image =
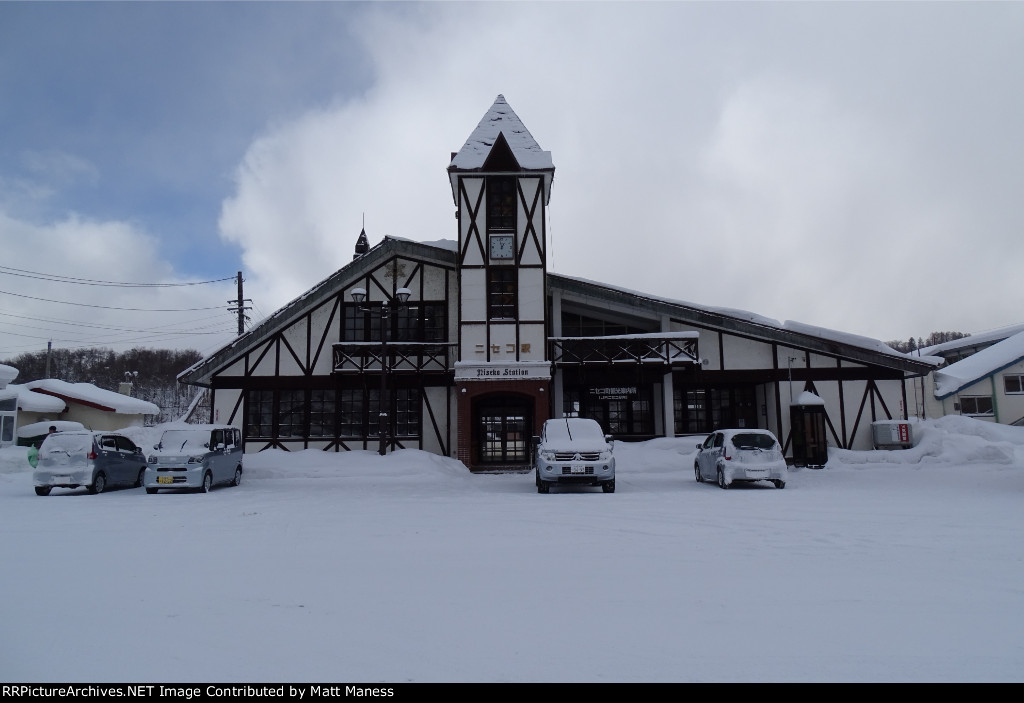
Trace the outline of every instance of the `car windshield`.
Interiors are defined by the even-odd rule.
[[[207,430],[193,430],[186,429],[182,430],[169,430],[165,431],[160,440],[160,449],[167,451],[196,451],[205,450],[210,438],[210,432]]]
[[[65,452],[70,454],[90,452],[92,448],[92,435],[83,433],[60,433],[58,432],[47,436],[44,441],[40,450],[43,452]]]
[[[571,418],[549,422],[547,429],[547,441],[562,444],[567,442],[576,443],[586,443],[604,445],[606,442],[600,426],[597,422],[589,419],[575,418]]]
[[[774,448],[776,441],[772,436],[766,434],[756,433],[741,433],[733,436],[731,441],[734,447],[738,449],[761,449],[766,450]]]

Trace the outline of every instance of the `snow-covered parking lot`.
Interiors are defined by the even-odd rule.
[[[1024,673],[1024,431],[955,417],[915,426],[919,446],[900,452],[834,452],[825,470],[791,470],[785,490],[758,484],[726,490],[693,481],[693,437],[617,445],[617,493],[569,488],[538,496],[531,475],[472,475],[458,462],[409,449],[381,458],[372,452],[247,455],[243,485],[202,494],[146,494],[141,488],[94,495],[56,488],[48,498],[34,495],[23,449],[0,450],[0,679],[6,682],[110,681],[383,682],[710,681],[1022,681]],[[136,430],[134,439],[149,448],[152,430]]]

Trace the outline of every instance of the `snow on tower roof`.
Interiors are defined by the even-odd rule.
[[[934,372],[935,388],[935,397],[940,400],[953,394],[974,383],[1024,359],[1024,332],[1020,332],[1002,341],[948,366]]]
[[[462,148],[453,158],[449,168],[460,169],[477,169],[482,168],[500,134],[503,136],[521,168],[528,170],[554,169],[551,153],[542,149],[519,118],[506,101],[503,95],[499,94],[491,107],[471,134]]]

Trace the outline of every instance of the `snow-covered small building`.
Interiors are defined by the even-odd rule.
[[[821,399],[824,417],[820,441],[842,448],[871,448],[871,421],[907,418],[907,380],[929,373],[939,361],[904,355],[875,340],[739,311],[698,305],[548,271],[547,212],[555,169],[550,152],[544,151],[500,95],[446,168],[457,215],[457,241],[423,243],[388,237],[372,248],[361,232],[354,260],[234,341],[179,375],[179,381],[212,389],[211,421],[239,424],[248,453],[266,448],[340,450],[375,448],[383,431],[388,446],[418,448],[458,458],[475,470],[522,468],[530,464],[530,439],[548,417],[579,416],[597,419],[608,433],[621,440],[705,433],[721,427],[771,428],[791,450],[790,406],[806,391]]]
[[[103,389],[88,383],[70,383],[55,379],[43,379],[29,382],[19,387],[19,426],[49,420],[61,420],[77,422],[92,430],[115,430],[145,424],[145,416],[159,414],[159,407],[147,401]]]
[[[951,414],[967,415],[980,419],[1005,424],[1024,424],[1024,331],[1020,331],[997,342],[986,345],[976,340],[977,345],[984,345],[979,350],[933,372],[930,384],[934,401],[929,410],[932,417]]]

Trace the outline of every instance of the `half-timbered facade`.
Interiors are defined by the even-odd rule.
[[[554,171],[550,153],[543,150],[500,95],[459,152],[453,153],[448,172],[457,215],[457,241],[426,244],[388,237],[372,248],[362,231],[353,261],[235,341],[180,375],[182,382],[209,387],[214,395],[210,420],[241,426],[247,453],[267,448],[341,450],[377,448],[383,432],[387,448],[412,447],[458,458],[475,471],[529,466],[530,439],[548,417],[579,416],[596,418],[609,434],[624,440],[703,433],[722,427],[759,427],[774,430],[792,451],[791,441],[854,448],[870,447],[870,421],[907,417],[907,379],[928,373],[933,363],[900,354],[873,340],[673,301],[548,272],[546,224]],[[809,390],[824,401],[824,424],[808,430],[792,399]]]

